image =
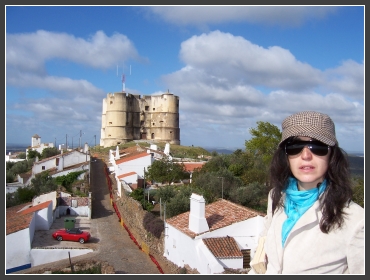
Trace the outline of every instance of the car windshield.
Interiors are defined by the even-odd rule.
[[[78,233],[82,233],[82,231],[78,228],[74,228],[67,230],[69,233],[77,234]]]

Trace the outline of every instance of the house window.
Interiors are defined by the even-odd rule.
[[[42,166],[42,170],[45,170],[45,166]]]

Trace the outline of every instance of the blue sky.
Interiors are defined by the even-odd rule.
[[[180,97],[180,145],[220,148],[244,149],[246,140],[252,138],[248,129],[257,127],[257,121],[269,122],[281,129],[281,121],[290,114],[305,110],[313,110],[328,114],[336,124],[336,132],[340,147],[350,152],[364,152],[364,6],[75,6],[6,6],[6,143],[31,145],[31,137],[38,133],[43,143],[72,144],[76,147],[80,142],[91,145],[100,144],[102,102],[108,93],[120,92],[124,89],[127,93],[146,95],[160,94],[168,91]],[[120,79],[123,73],[127,77],[124,85]]]

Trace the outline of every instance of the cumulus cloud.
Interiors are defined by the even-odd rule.
[[[243,127],[254,127],[257,121],[267,121],[279,127],[283,119],[291,113],[306,110],[314,110],[328,113],[335,121],[347,123],[346,117],[353,119],[357,126],[363,126],[363,66],[353,61],[346,61],[337,68],[322,71],[296,59],[292,53],[282,47],[274,46],[263,48],[241,37],[218,31],[214,31],[191,37],[182,43],[179,55],[185,66],[177,71],[163,76],[164,83],[181,97],[181,108],[183,115],[181,120],[182,130],[197,131],[197,120],[202,120],[203,126],[212,131],[225,131],[248,138],[248,133]],[[213,140],[217,142],[226,140],[218,136]],[[352,116],[347,117],[350,111]]]
[[[246,22],[253,23],[272,24],[284,26],[297,26],[308,20],[317,20],[322,19],[331,14],[336,12],[337,7],[323,6],[309,7],[311,6],[245,6],[241,5],[233,6],[226,6],[159,6],[149,7],[150,11],[164,20],[170,23],[178,25],[185,25],[202,26],[212,24],[228,22]]]

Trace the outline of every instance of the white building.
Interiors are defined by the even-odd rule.
[[[10,273],[32,267],[31,246],[35,230],[48,230],[53,222],[53,203],[51,200],[33,206],[32,203],[28,203],[11,207],[6,209],[6,273]]]
[[[258,244],[258,237],[263,228],[264,214],[223,199],[221,199],[213,203],[205,205],[204,197],[193,193],[190,199],[190,211],[181,214],[170,218],[165,221],[165,241],[164,256],[173,263],[181,267],[188,265],[193,269],[197,269],[200,274],[218,274],[223,272],[226,268],[239,269],[248,268],[251,259]]]
[[[41,154],[44,149],[47,148],[52,148],[54,147],[54,143],[41,143],[41,138],[39,135],[35,134],[31,139],[31,145],[30,147],[26,149],[26,156],[28,159],[28,153],[30,150],[34,150]]]
[[[162,152],[153,149],[142,148],[138,145],[136,146],[124,149],[121,154],[117,145],[115,153],[111,149],[109,152],[109,157],[110,165],[109,170],[115,173],[115,177],[117,185],[118,196],[122,196],[122,188],[129,192],[139,187],[143,187],[144,181],[144,172],[148,170],[152,163],[157,159],[161,159],[161,158],[166,155]],[[151,146],[151,148],[156,148],[152,146]]]
[[[74,150],[73,151],[64,153],[59,154],[42,160],[37,160],[34,164],[32,168],[32,174],[34,175],[42,172],[48,170],[55,170],[59,172],[71,167],[76,166],[80,164],[85,164],[83,169],[89,169],[90,155],[89,153],[84,153]]]
[[[90,249],[56,248],[52,249],[48,248],[32,248],[32,243],[35,235],[35,231],[48,231],[56,218],[59,218],[61,212],[65,211],[66,206],[57,206],[57,192],[54,191],[34,198],[32,202],[26,203],[12,207],[6,208],[6,274],[11,273],[47,263],[56,261],[67,258],[67,251],[73,257],[79,256],[93,251]],[[78,215],[87,211],[89,212],[88,217],[91,218],[91,211],[90,206],[84,205],[78,205],[74,206],[72,201],[72,205],[67,207],[74,209]],[[59,197],[69,197],[69,195],[62,192]],[[89,194],[89,198],[91,206],[91,197]],[[52,238],[50,235],[46,238]]]

